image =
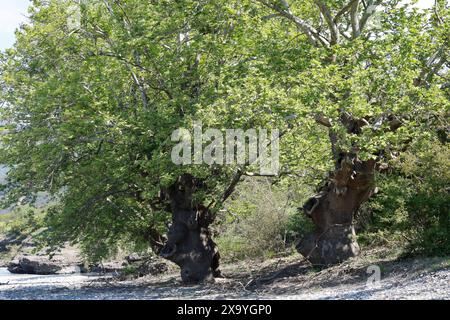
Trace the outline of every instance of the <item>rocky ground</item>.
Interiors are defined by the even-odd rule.
[[[160,299],[450,299],[450,258],[426,258],[410,260],[398,260],[398,256],[390,252],[371,250],[356,258],[334,267],[320,270],[303,261],[299,255],[262,262],[253,261],[227,264],[222,267],[224,277],[209,285],[183,286],[179,283],[179,275],[173,270],[159,276],[149,276],[136,279],[119,281],[113,274],[105,275],[92,274],[52,275],[45,276],[31,275],[0,275],[0,299]],[[379,267],[380,273],[380,282],[367,281],[372,272]]]
[[[142,274],[151,274],[158,273],[165,270],[165,264],[153,262],[143,256],[135,255],[123,255],[101,264],[91,265],[86,263],[82,258],[81,252],[78,248],[67,243],[61,248],[52,251],[47,247],[40,247],[34,239],[40,230],[32,235],[26,236],[14,234],[10,235],[0,235],[0,267],[7,268],[9,272],[16,274],[34,274],[41,275],[64,274],[95,272],[116,272],[121,270],[128,266],[133,265]]]

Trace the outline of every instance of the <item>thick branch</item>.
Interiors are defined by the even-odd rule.
[[[361,33],[360,24],[358,20],[358,13],[359,5],[359,1],[354,1],[351,7],[350,12],[350,18],[352,29],[352,34],[353,38],[355,38],[359,37],[360,33]]]
[[[361,33],[365,27],[369,19],[376,11],[376,7],[380,5],[382,2],[382,0],[369,0],[362,16],[359,22],[359,32]]]
[[[230,184],[225,191],[220,200],[220,204],[223,204],[231,195],[234,191],[241,178],[244,173],[242,170],[243,169],[238,169],[233,178]]]
[[[255,0],[267,7],[278,12],[282,16],[295,23],[298,28],[307,36],[309,41],[312,45],[317,46],[319,42],[324,44],[324,40],[320,38],[319,32],[302,19],[294,15],[290,9],[288,3],[284,0],[280,1],[283,3],[284,8],[277,5],[269,2],[265,0]]]
[[[352,7],[355,2],[357,3],[360,0],[352,0],[341,9],[338,12],[333,20],[334,23],[337,24],[341,17]]]
[[[414,85],[419,86],[423,85],[428,80],[435,74],[440,70],[447,61],[445,50],[445,45],[436,51],[427,61],[419,76],[414,80]]]
[[[326,22],[329,28],[330,32],[331,39],[330,40],[330,45],[333,45],[338,43],[339,39],[339,34],[337,26],[333,19],[329,9],[323,2],[319,0],[314,0],[315,4],[317,5],[325,19]]]

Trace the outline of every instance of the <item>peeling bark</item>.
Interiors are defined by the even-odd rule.
[[[179,178],[177,182],[170,187],[167,191],[167,196],[170,202],[172,215],[172,222],[167,235],[167,241],[160,253],[161,256],[177,264],[181,269],[181,276],[184,283],[197,283],[205,281],[211,281],[215,277],[220,276],[219,265],[220,256],[216,245],[213,241],[208,227],[212,223],[213,217],[209,210],[202,205],[194,204],[192,197],[196,188],[200,187],[200,182],[190,175],[186,174]]]
[[[316,231],[303,238],[297,246],[297,250],[313,264],[324,265],[336,264],[359,254],[359,246],[355,238],[354,217],[360,205],[374,193],[374,180],[375,160],[361,161],[353,154],[345,154],[337,164],[336,168],[330,175],[330,181],[319,193],[309,199],[303,206],[304,213],[310,217],[316,226]]]

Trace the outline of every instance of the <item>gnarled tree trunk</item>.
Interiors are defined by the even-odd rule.
[[[167,195],[170,202],[172,215],[172,222],[167,235],[167,241],[160,253],[161,256],[177,264],[181,269],[181,276],[184,283],[197,283],[210,280],[220,275],[220,271],[218,269],[220,256],[218,252],[216,244],[212,241],[208,227],[212,222],[212,216],[206,207],[199,205],[193,204],[193,196],[195,189],[199,187],[199,182],[189,174],[185,174],[179,178],[177,182],[170,187],[167,191]]]
[[[316,227],[316,231],[303,238],[297,246],[297,250],[313,264],[324,265],[332,265],[359,254],[359,247],[356,241],[353,220],[359,206],[372,195],[374,188],[374,180],[375,160],[362,161],[354,154],[345,154],[340,157],[335,170],[330,175],[330,180],[324,188],[317,194],[309,199],[303,206],[304,213],[311,217]]]

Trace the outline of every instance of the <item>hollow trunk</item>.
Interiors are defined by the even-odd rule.
[[[313,264],[322,265],[332,265],[343,261],[359,254],[359,247],[355,237],[353,221],[356,213],[361,204],[371,196],[374,190],[374,176],[375,160],[361,161],[353,154],[345,154],[340,157],[335,169],[330,175],[330,179],[326,186],[321,189],[319,193],[309,199],[303,206],[303,212],[311,218],[316,226],[316,231],[303,238],[297,246],[297,250]]]
[[[170,202],[172,217],[172,222],[167,235],[167,241],[160,253],[161,256],[177,264],[181,269],[181,276],[184,283],[197,283],[211,280],[221,274],[218,269],[220,256],[216,245],[213,241],[208,227],[212,222],[213,218],[208,209],[201,205],[193,204],[192,197],[196,188],[198,187],[198,182],[191,175],[185,174],[179,178],[177,182],[170,187],[167,191],[167,196]]]

